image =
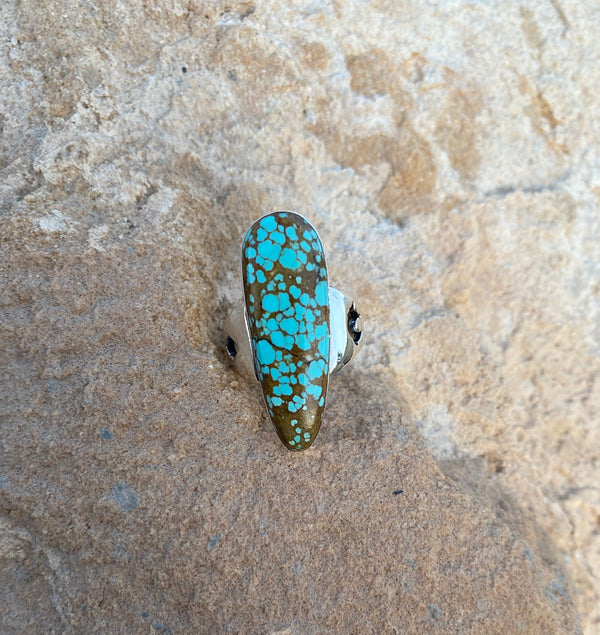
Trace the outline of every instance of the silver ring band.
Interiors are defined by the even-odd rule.
[[[336,373],[354,358],[362,346],[363,338],[361,318],[354,302],[339,291],[329,286],[325,256],[321,241],[314,227],[304,217],[292,212],[274,212],[255,221],[248,230],[242,246],[242,272],[244,291],[244,303],[232,311],[226,322],[227,350],[235,366],[242,375],[260,382],[267,410],[280,439],[289,450],[300,451],[309,448],[319,431],[324,410],[329,377]]]

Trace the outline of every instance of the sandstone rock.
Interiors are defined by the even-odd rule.
[[[600,622],[600,498],[598,483],[600,342],[599,93],[597,12],[592,3],[397,3],[136,2],[9,2],[0,6],[0,248],[2,273],[0,522],[1,632],[459,632],[597,632]],[[353,368],[331,381],[325,422],[317,440],[308,452],[293,456],[280,445],[261,405],[259,391],[232,373],[223,350],[221,326],[228,308],[240,298],[239,247],[245,229],[262,212],[290,208],[310,216],[324,241],[332,283],[357,295],[368,327],[367,341]]]

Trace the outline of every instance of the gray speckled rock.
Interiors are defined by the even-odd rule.
[[[600,224],[598,10],[591,2],[478,3],[336,2],[325,4],[228,2],[14,2],[0,6],[0,351],[0,590],[2,632],[329,632],[596,632],[600,618],[600,557],[598,467],[600,396]],[[222,345],[222,323],[228,307],[241,299],[239,248],[250,222],[275,209],[293,209],[311,218],[323,240],[332,285],[355,294],[367,319],[367,342],[352,368],[330,381],[327,412],[318,439],[306,453],[290,454],[275,439],[256,386],[248,386],[230,370]]]

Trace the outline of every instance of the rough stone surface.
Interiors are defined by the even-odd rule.
[[[10,0],[0,3],[0,316],[0,567],[0,632],[320,633],[355,632],[596,633],[600,631],[600,150],[600,8],[589,0],[472,3],[382,0],[321,2]],[[292,209],[309,216],[322,235],[332,283],[358,295],[369,336],[353,368],[331,381],[325,422],[316,443],[306,453],[291,454],[277,441],[256,386],[248,386],[230,370],[223,348],[221,326],[228,307],[240,298],[240,250],[242,235],[256,217],[275,209]]]

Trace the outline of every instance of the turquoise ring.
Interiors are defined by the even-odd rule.
[[[259,380],[268,413],[280,439],[289,450],[301,451],[310,447],[319,431],[324,410],[329,377],[341,369],[358,353],[363,341],[361,318],[354,302],[328,284],[328,274],[322,243],[314,227],[302,216],[294,212],[282,211],[266,215],[254,222],[246,233],[242,247],[243,306],[231,312],[226,322],[227,339],[226,348],[237,369],[243,374]]]

